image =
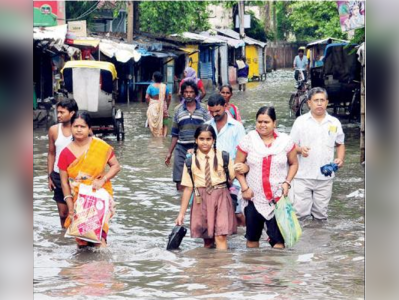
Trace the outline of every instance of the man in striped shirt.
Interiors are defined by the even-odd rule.
[[[169,167],[171,157],[174,150],[176,148],[174,157],[173,174],[173,181],[176,182],[176,187],[178,190],[182,190],[181,184],[182,173],[186,156],[188,150],[193,149],[195,140],[194,137],[195,130],[203,123],[211,118],[206,109],[203,108],[195,99],[198,94],[198,86],[193,82],[187,81],[182,84],[181,89],[184,101],[182,105],[175,111],[171,133],[172,135],[172,141],[167,155],[165,159],[165,164]]]

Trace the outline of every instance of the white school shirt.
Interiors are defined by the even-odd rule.
[[[335,144],[344,144],[345,135],[342,129],[340,121],[327,113],[325,117],[321,123],[314,119],[310,111],[296,119],[292,128],[290,135],[293,141],[301,147],[306,146],[310,148],[308,157],[304,157],[299,154],[298,156],[299,168],[295,178],[307,179],[328,180],[336,176],[334,171],[331,177],[323,175],[320,170],[321,167],[334,161]]]

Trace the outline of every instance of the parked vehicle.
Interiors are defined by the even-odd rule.
[[[116,135],[118,141],[123,140],[125,135],[123,112],[115,107],[115,101],[117,97],[118,86],[117,81],[117,73],[115,67],[112,63],[107,62],[83,60],[77,61],[68,61],[62,70],[64,87],[68,96],[75,99],[78,105],[80,110],[85,110],[89,112],[93,123],[93,133],[112,133]]]
[[[326,45],[323,57],[310,68],[311,87],[321,87],[325,88],[328,94],[329,102],[329,106],[337,116],[343,114],[354,120],[360,120],[360,72],[361,68],[360,63],[357,58],[356,49],[357,45],[345,43],[331,43]]]

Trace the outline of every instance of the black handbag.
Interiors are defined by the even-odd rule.
[[[166,249],[169,250],[174,250],[178,249],[182,241],[182,240],[186,234],[187,230],[185,227],[181,226],[175,226],[169,236],[168,244]]]

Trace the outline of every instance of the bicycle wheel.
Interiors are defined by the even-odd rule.
[[[360,101],[360,91],[358,90],[356,90],[353,95],[350,106],[349,107],[349,119],[351,120],[355,120],[359,121],[360,119],[360,112],[361,108]]]
[[[297,116],[305,114],[309,112],[310,110],[310,109],[307,103],[307,98],[305,97],[301,99],[301,101],[300,108],[299,108]]]
[[[298,110],[296,103],[296,98],[297,94],[296,93],[292,93],[289,101],[289,109],[290,117],[292,117],[292,115],[296,115],[297,110]]]

